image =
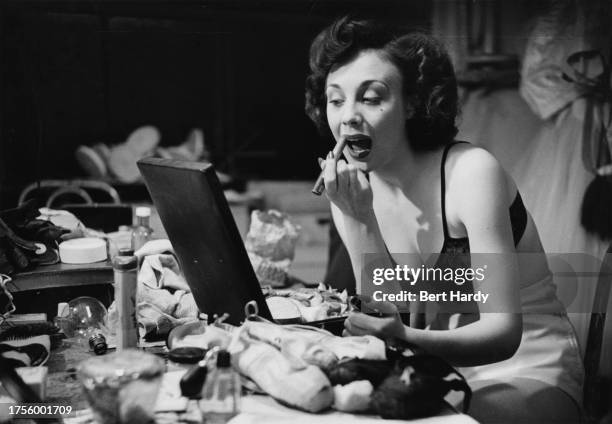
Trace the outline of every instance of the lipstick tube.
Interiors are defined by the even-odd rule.
[[[313,194],[320,196],[322,194],[325,187],[324,182],[324,169],[322,169],[320,174],[315,183],[312,190],[311,190]],[[346,144],[346,139],[341,139],[335,146],[333,150],[333,154],[336,161],[340,156]]]

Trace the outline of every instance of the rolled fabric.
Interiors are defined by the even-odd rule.
[[[317,367],[313,365],[306,365],[302,367],[296,367],[294,362],[270,345],[259,342],[250,342],[247,348],[232,356],[237,356],[237,366],[240,372],[250,378],[263,390],[272,397],[290,406],[309,412],[319,412],[329,408],[332,404],[334,397],[331,385],[324,373]]]

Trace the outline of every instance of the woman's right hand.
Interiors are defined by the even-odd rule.
[[[359,170],[355,165],[347,163],[345,160],[339,160],[330,152],[325,160],[320,162],[324,174],[325,192],[327,197],[342,213],[364,223],[373,216],[373,208],[372,204],[373,198],[371,187],[363,171]]]

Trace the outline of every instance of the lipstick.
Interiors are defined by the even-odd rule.
[[[320,196],[325,188],[324,183],[324,169],[322,169],[320,174],[315,183],[312,190],[311,190],[313,194]],[[346,140],[347,139],[343,138],[336,144],[333,150],[333,155],[336,160],[339,158],[346,144]]]

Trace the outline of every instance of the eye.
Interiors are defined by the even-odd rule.
[[[330,104],[336,107],[340,106],[343,102],[343,99],[339,98],[330,98],[332,99],[328,99],[328,104]]]
[[[378,105],[381,103],[382,99],[380,96],[374,93],[367,93],[363,96],[362,100],[364,104],[369,105]]]

